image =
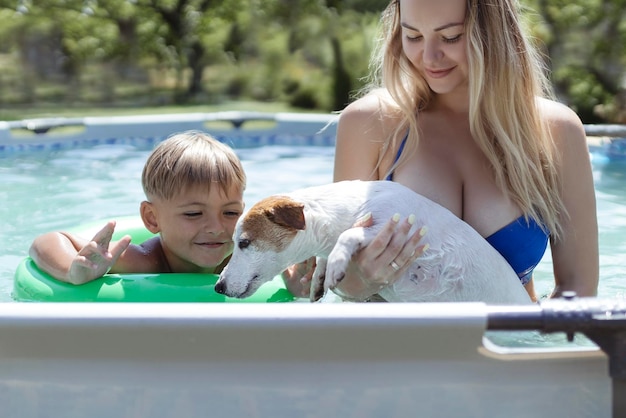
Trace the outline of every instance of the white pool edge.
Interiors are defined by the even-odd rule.
[[[313,417],[461,416],[466,417],[548,417],[611,416],[611,381],[607,372],[607,358],[596,349],[549,350],[521,353],[498,353],[483,345],[487,308],[481,303],[438,304],[206,304],[0,303],[0,401],[9,407],[5,411],[21,418],[45,416],[84,417],[202,416]]]

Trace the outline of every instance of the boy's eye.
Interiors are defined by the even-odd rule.
[[[202,213],[200,212],[186,212],[183,214],[187,217],[197,217],[202,215]]]
[[[250,240],[246,239],[242,239],[238,241],[238,246],[240,249],[244,249],[247,248],[250,244]]]
[[[236,211],[228,211],[224,212],[224,215],[228,217],[238,217],[242,214],[240,212]]]

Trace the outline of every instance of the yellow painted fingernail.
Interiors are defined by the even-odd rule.
[[[370,212],[367,213],[363,215],[359,218],[358,218],[356,222],[361,223],[362,223],[368,220],[372,217],[372,213]]]
[[[420,229],[419,234],[419,235],[423,237],[427,232],[428,230],[429,229],[425,226],[424,226]]]
[[[414,214],[411,214],[408,218],[408,223],[411,225],[413,225],[415,221],[416,218]]]
[[[426,252],[430,247],[428,243],[427,243],[424,245],[423,252]]]
[[[393,215],[392,220],[397,223],[398,221],[399,223],[400,218],[400,214],[398,213],[397,213]]]

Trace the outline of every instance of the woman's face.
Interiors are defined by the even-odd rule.
[[[402,44],[404,53],[418,72],[422,75],[434,92],[438,94],[445,94],[453,92],[460,88],[466,88],[468,83],[468,76],[467,43],[464,24],[466,11],[466,0],[400,0],[400,12],[402,31]]]

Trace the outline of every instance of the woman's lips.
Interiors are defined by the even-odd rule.
[[[454,67],[452,68],[441,70],[437,70],[425,69],[426,74],[431,78],[437,79],[445,77],[449,74],[454,70]]]

